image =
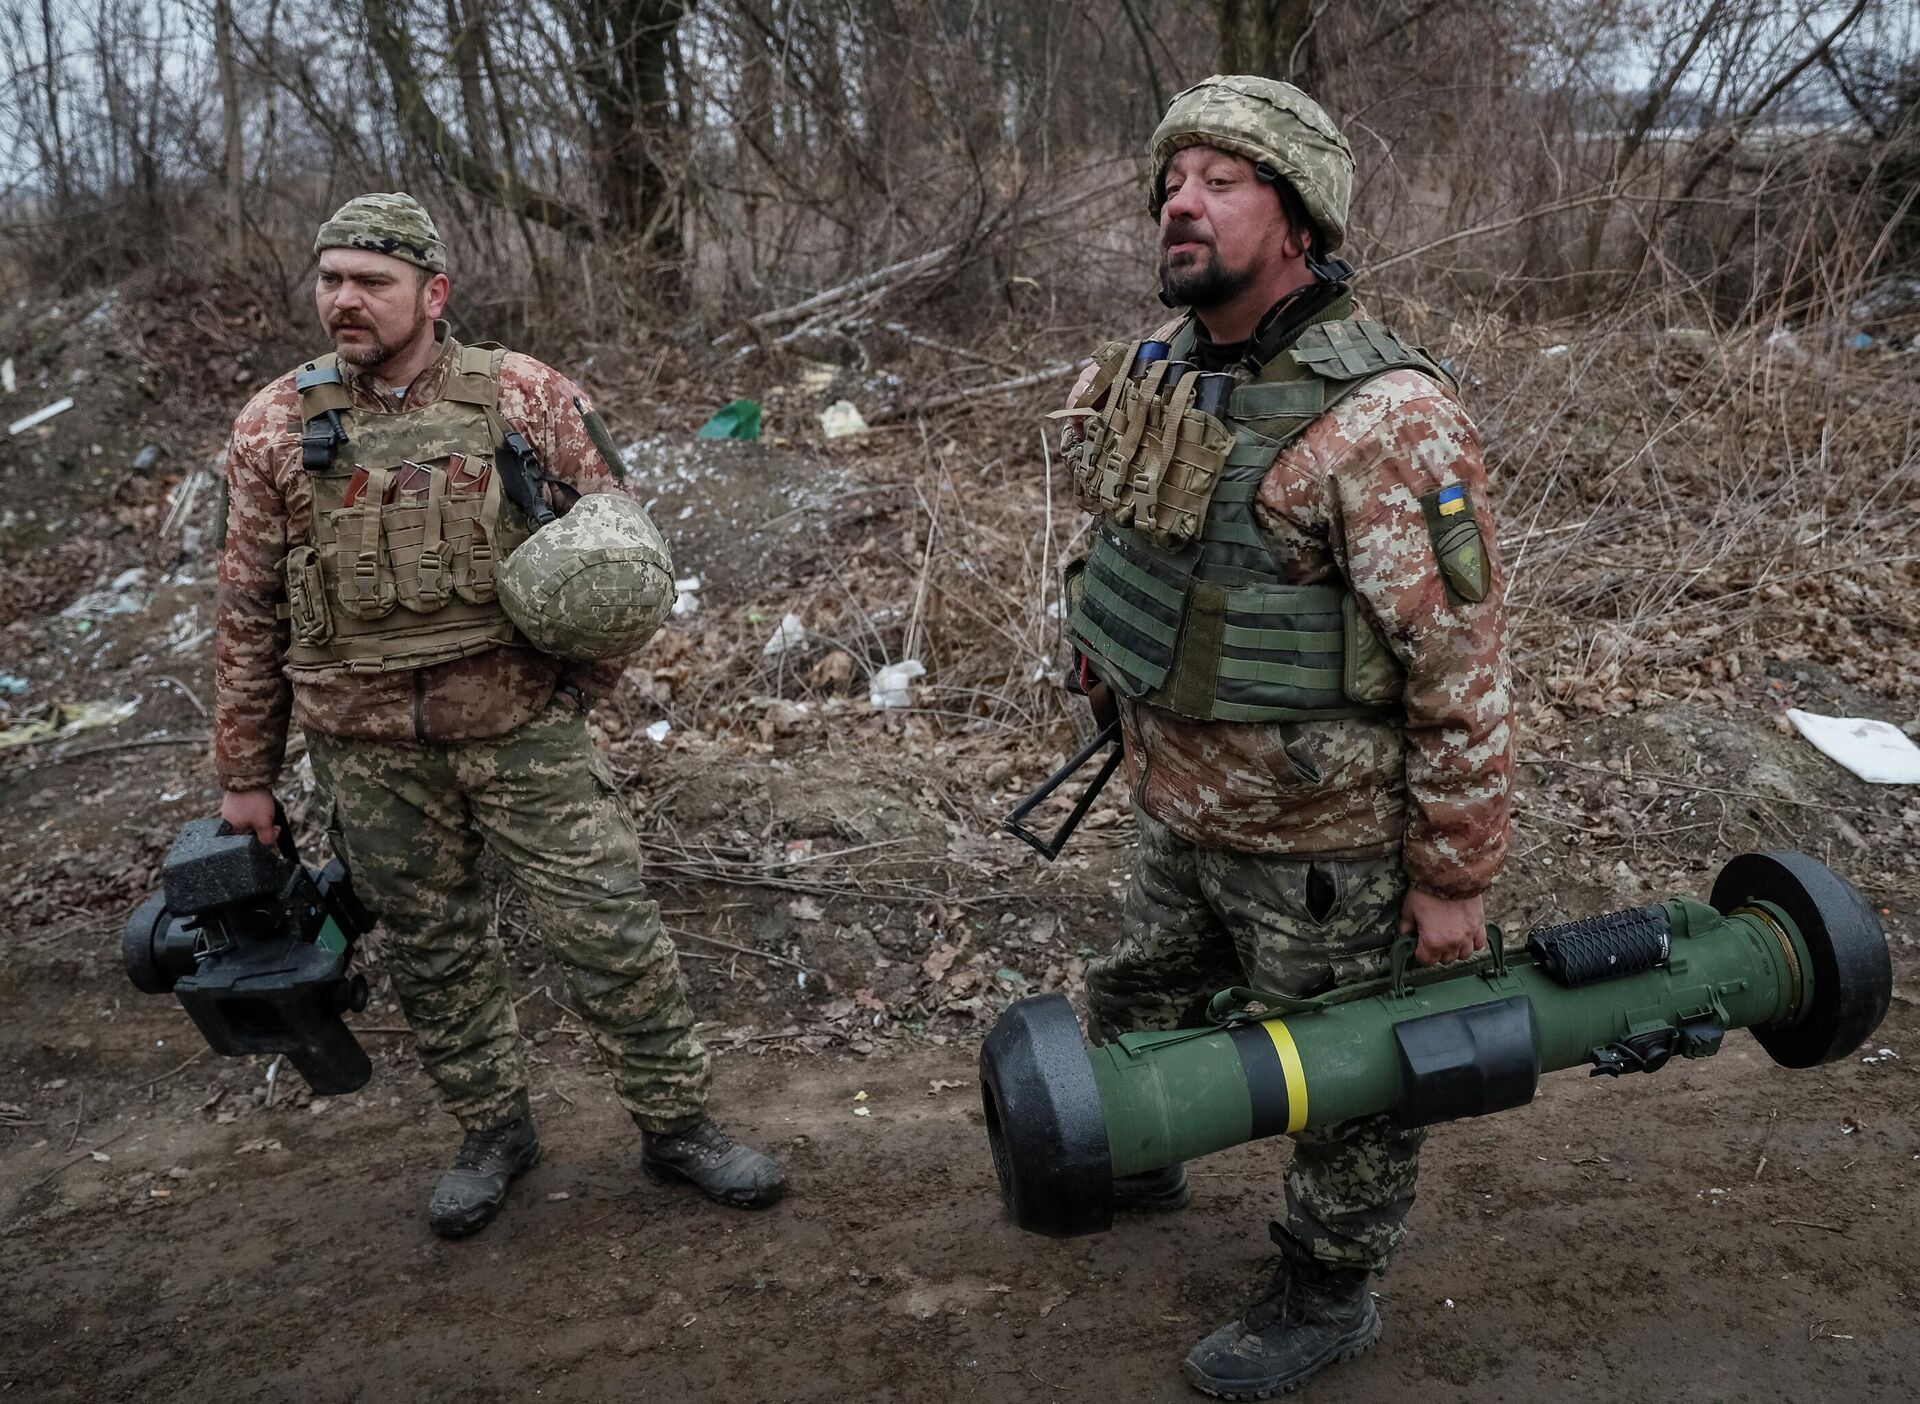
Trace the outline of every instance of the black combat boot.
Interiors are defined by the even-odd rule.
[[[1184,1162],[1163,1168],[1116,1178],[1113,1183],[1113,1201],[1115,1212],[1161,1213],[1177,1211],[1186,1208],[1192,1199]]]
[[[738,1142],[711,1121],[702,1121],[688,1130],[670,1134],[649,1132],[642,1128],[643,1170],[656,1183],[687,1182],[722,1204],[752,1210],[770,1205],[780,1198],[785,1188],[785,1171],[778,1161]]]
[[[1194,1347],[1181,1367],[1190,1384],[1205,1393],[1228,1400],[1259,1400],[1295,1389],[1326,1367],[1367,1350],[1379,1339],[1381,1324],[1368,1284],[1367,1269],[1336,1268],[1313,1259],[1275,1224],[1271,1230],[1283,1253],[1270,1290],[1240,1318],[1218,1330]]]
[[[517,1102],[513,1119],[497,1127],[468,1131],[451,1167],[438,1182],[427,1209],[432,1231],[447,1239],[467,1236],[485,1226],[496,1213],[505,1196],[510,1181],[535,1164],[540,1150],[537,1129],[525,1099]]]

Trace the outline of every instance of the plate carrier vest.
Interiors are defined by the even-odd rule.
[[[1093,419],[1074,468],[1082,502],[1101,517],[1091,551],[1080,570],[1069,567],[1069,636],[1099,677],[1122,695],[1194,720],[1262,723],[1392,715],[1402,708],[1403,670],[1346,584],[1299,586],[1284,582],[1252,510],[1258,489],[1280,452],[1322,414],[1377,376],[1412,368],[1451,386],[1454,382],[1424,351],[1409,347],[1378,322],[1350,320],[1351,300],[1343,295],[1231,394],[1230,425],[1193,407],[1195,375],[1170,388],[1161,386],[1165,365],[1188,358],[1197,340],[1191,317],[1175,336],[1167,357],[1136,382],[1126,377],[1140,343],[1099,358],[1112,387],[1105,408]]]
[[[291,642],[285,658],[289,674],[341,668],[358,674],[416,669],[483,652],[503,644],[523,642],[495,597],[496,568],[532,533],[523,513],[504,498],[495,459],[510,452],[532,457],[524,437],[509,429],[497,410],[503,348],[480,343],[459,348],[440,399],[419,409],[388,414],[359,412],[352,403],[335,354],[322,355],[295,372],[303,426],[303,463],[314,491],[312,537],[289,550],[283,569]],[[427,469],[427,482],[384,502],[410,464]],[[345,498],[359,469],[366,477],[353,505]]]

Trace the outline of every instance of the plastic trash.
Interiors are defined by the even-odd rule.
[[[138,709],[138,701],[109,701],[62,703],[52,708],[49,716],[40,720],[26,722],[0,731],[0,749],[41,741],[64,738],[81,731],[115,725],[131,716]]]
[[[808,636],[805,625],[797,614],[789,612],[785,614],[776,630],[763,647],[763,657],[774,657],[803,644]]]
[[[752,441],[759,439],[761,428],[761,406],[756,400],[736,399],[718,410],[698,431],[697,437],[704,439],[724,439]]]
[[[838,400],[820,413],[819,420],[827,438],[835,439],[864,433],[869,427],[857,407],[850,400]]]
[[[912,680],[925,676],[926,668],[917,660],[910,659],[884,666],[873,674],[870,681],[869,701],[874,710],[910,707],[913,703],[910,687]]]
[[[72,397],[68,396],[12,422],[8,431],[10,435],[18,435],[43,423],[73,408],[75,403]]]
[[[697,575],[675,580],[676,595],[672,609],[673,617],[689,617],[698,611],[700,604],[699,592],[702,587],[702,578]]]
[[[1896,726],[1878,719],[1831,717],[1789,708],[1785,714],[1793,726],[1818,750],[1863,780],[1881,784],[1920,784],[1920,748]]]

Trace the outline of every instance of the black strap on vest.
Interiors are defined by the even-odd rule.
[[[334,466],[341,448],[349,442],[337,409],[329,409],[304,424],[302,435],[302,462],[304,470],[314,473],[327,472]],[[295,390],[303,394],[309,390],[324,385],[338,385],[344,387],[344,380],[337,364],[302,369],[295,374]]]

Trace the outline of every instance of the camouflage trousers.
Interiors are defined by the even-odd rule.
[[[381,917],[394,989],[445,1106],[468,1130],[500,1125],[529,1086],[492,896],[478,869],[483,848],[493,852],[530,903],[538,936],[564,972],[574,1004],[611,1068],[618,1099],[648,1131],[682,1130],[703,1118],[709,1078],[709,1057],[698,1041],[675,949],[642,885],[640,844],[608,770],[573,704],[558,698],[531,721],[501,738],[456,744],[416,746],[308,735],[315,776],[332,805],[330,832],[360,895]]]
[[[1112,952],[1091,964],[1087,973],[1091,1036],[1103,1042],[1125,1031],[1199,1026],[1211,995],[1231,985],[1250,985],[1300,997],[1384,973],[1408,883],[1398,857],[1343,861],[1291,859],[1195,845],[1136,809],[1139,840],[1124,906],[1122,938]],[[1294,1152],[1285,1176],[1286,1222],[1277,1226],[1317,1259],[1341,1266],[1384,1270],[1402,1239],[1414,1196],[1423,1130],[1403,1130],[1382,1116],[1294,1134]]]

